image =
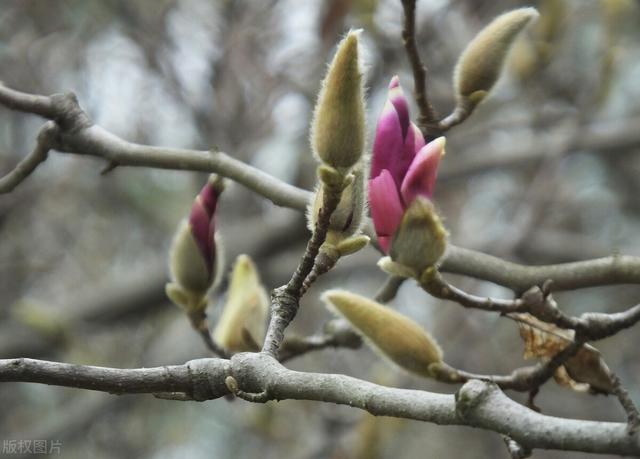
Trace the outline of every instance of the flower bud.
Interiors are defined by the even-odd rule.
[[[419,324],[390,308],[361,296],[346,291],[336,290],[331,290],[324,293],[322,299],[331,311],[345,318],[373,349],[407,371],[426,377],[432,376],[432,369],[442,364],[442,351],[437,343]]]
[[[458,100],[458,107],[464,106],[469,112],[485,98],[498,79],[508,52],[520,31],[524,29],[527,24],[538,17],[538,13],[534,7],[517,9],[503,14],[497,17],[478,34],[469,44],[459,58],[454,75],[454,84]]]
[[[233,352],[257,351],[254,347],[255,343],[262,343],[265,334],[266,320],[270,303],[267,293],[260,281],[255,265],[248,255],[240,255],[236,261],[231,277],[227,300],[213,335],[215,340],[226,349]],[[247,334],[251,339],[247,340]]]
[[[167,285],[166,290],[168,296],[175,302],[187,308],[201,307],[202,299],[215,282],[221,261],[220,246],[215,230],[215,223],[214,219],[218,198],[223,188],[222,180],[215,176],[211,176],[208,182],[203,188],[194,201],[188,221],[181,222],[173,241],[170,251],[170,265],[171,277],[174,282]]]
[[[314,152],[324,163],[341,171],[345,171],[355,165],[361,157],[364,149],[365,129],[365,113],[363,85],[359,61],[359,48],[358,38],[359,32],[350,31],[339,45],[333,60],[330,65],[319,95],[315,110],[314,118],[311,129],[311,141]]]
[[[448,234],[441,221],[431,201],[418,195],[413,201],[404,214],[398,230],[395,235],[391,244],[390,255],[393,261],[401,265],[411,268],[418,276],[427,268],[435,265],[444,254],[446,247]]]

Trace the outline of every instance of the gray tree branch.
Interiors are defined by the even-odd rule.
[[[174,394],[173,399],[213,400],[229,393],[225,380],[231,376],[237,385],[237,390],[257,401],[294,399],[327,402],[359,408],[379,416],[390,416],[446,425],[463,425],[484,429],[506,435],[526,449],[551,449],[638,456],[640,452],[640,437],[628,431],[626,424],[566,419],[542,415],[511,400],[492,383],[475,380],[466,383],[454,396],[418,390],[388,388],[343,375],[306,373],[288,370],[267,354],[243,354],[235,355],[231,360],[211,359],[193,360],[181,365],[141,369],[118,369],[77,365],[26,359],[0,360],[0,382],[30,382],[95,390],[117,394],[142,393]]]
[[[220,152],[216,152],[149,146],[126,141],[91,123],[87,115],[83,112],[72,94],[47,96],[33,95],[9,89],[0,83],[0,104],[19,111],[36,114],[55,121],[61,130],[52,143],[52,147],[62,152],[102,158],[119,166],[146,167],[166,169],[214,172],[234,180],[279,205],[304,212],[312,193],[285,183],[259,170]],[[580,262],[541,266],[524,266],[479,252],[451,245],[440,267],[441,271],[464,275],[496,283],[522,293],[534,285],[540,285],[550,278],[553,282],[552,289],[557,291],[612,284],[640,284],[640,257],[614,256]],[[374,237],[373,232],[368,224],[367,234]]]

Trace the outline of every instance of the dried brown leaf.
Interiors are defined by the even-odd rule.
[[[598,350],[590,345],[584,344],[574,356],[570,358],[554,373],[554,378],[558,384],[572,389],[578,392],[611,393],[613,389],[612,375]],[[526,346],[522,357],[529,359],[537,358],[543,361],[548,361],[573,341],[574,331],[560,328],[556,325],[544,322],[529,314],[510,314],[511,318],[517,321],[520,334]]]

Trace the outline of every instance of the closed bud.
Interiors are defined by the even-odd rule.
[[[435,368],[442,364],[442,351],[437,343],[419,324],[390,308],[361,296],[346,291],[332,290],[324,293],[323,300],[330,310],[347,320],[372,348],[397,365],[406,370],[425,377],[431,377]]]
[[[366,246],[370,242],[370,238],[365,235],[356,235],[340,241],[336,246],[335,246],[340,256],[344,256],[352,254],[357,252]]]
[[[399,228],[392,241],[390,255],[395,263],[411,268],[418,276],[426,269],[435,265],[445,253],[448,234],[432,203],[428,199],[418,196],[404,213]]]
[[[394,261],[388,256],[379,259],[377,263],[378,267],[385,272],[390,275],[405,278],[419,278],[419,273],[414,269]]]
[[[361,157],[364,149],[365,129],[365,112],[363,82],[360,68],[359,53],[358,32],[351,31],[340,43],[333,60],[330,65],[319,95],[315,110],[314,118],[311,129],[311,141],[314,152],[324,163],[341,171],[345,171],[355,165]]]
[[[353,172],[352,179],[342,192],[340,201],[331,216],[329,225],[329,229],[326,240],[330,243],[336,245],[341,241],[358,233],[361,229],[365,213],[365,178],[362,166],[357,166]]]
[[[483,100],[498,80],[507,55],[518,34],[525,28],[527,24],[538,17],[538,13],[534,7],[517,9],[503,14],[497,17],[478,34],[469,44],[459,58],[454,75],[454,84],[458,100],[457,107],[462,107],[471,112],[475,106]]]
[[[270,302],[267,293],[260,281],[258,273],[252,259],[246,255],[240,255],[236,260],[231,277],[227,300],[213,335],[216,341],[226,349],[232,352],[256,351],[255,344],[260,343],[264,340],[266,321]]]
[[[166,292],[172,301],[188,309],[201,308],[207,303],[201,301],[206,295],[208,291],[215,283],[222,259],[219,239],[215,231],[215,211],[218,199],[223,187],[221,179],[215,176],[211,176],[208,182],[197,196],[192,206],[191,212],[188,220],[181,223],[174,237],[170,251],[170,271],[173,282],[166,285]]]

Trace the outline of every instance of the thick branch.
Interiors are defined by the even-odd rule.
[[[620,284],[640,284],[640,257],[617,255],[596,259],[584,261],[551,265],[527,266],[511,262],[483,253],[459,247],[450,246],[440,269],[444,272],[454,273],[492,282],[511,289],[521,294],[533,285],[541,285],[548,280],[552,280],[551,291],[561,291],[598,286]]]
[[[39,115],[55,121],[62,129],[53,146],[58,151],[83,155],[100,157],[117,166],[149,167],[156,168],[214,172],[231,179],[247,187],[278,205],[304,211],[311,193],[285,183],[258,169],[252,167],[221,152],[203,151],[142,145],[126,141],[91,123],[87,115],[83,112],[72,94],[63,95],[59,94],[50,97],[27,94],[9,89],[0,84],[0,103],[10,108]]]
[[[304,211],[313,193],[285,183],[224,153],[149,146],[128,142],[90,123],[88,116],[80,109],[73,95],[54,95],[50,97],[28,94],[12,90],[0,84],[0,103],[10,108],[39,115],[56,121],[62,132],[56,138],[53,147],[63,152],[99,157],[121,166],[148,167],[167,169],[214,172],[240,183],[278,205]],[[493,256],[451,245],[441,267],[441,271],[470,276],[499,284],[521,293],[533,285],[539,285],[547,279],[553,280],[553,290],[566,290],[603,285],[630,283],[640,284],[640,257],[615,256],[575,263],[531,267],[509,262]],[[367,234],[374,238],[373,230],[368,230]]]
[[[291,399],[320,401],[357,407],[376,415],[390,416],[448,425],[466,425],[496,432],[508,436],[526,448],[555,449],[626,455],[640,455],[640,437],[629,434],[625,423],[600,422],[566,419],[539,414],[509,399],[494,384],[475,380],[464,385],[455,396],[415,390],[388,388],[343,375],[306,373],[288,370],[266,354],[239,354],[230,360],[204,359],[190,361],[183,365],[143,369],[119,369],[74,365],[26,359],[0,360],[0,381],[33,382],[103,391],[117,394],[140,393],[186,394],[173,399],[216,399],[230,392],[224,381],[230,376],[237,382],[238,390],[245,394],[261,396],[253,398],[258,401]]]

